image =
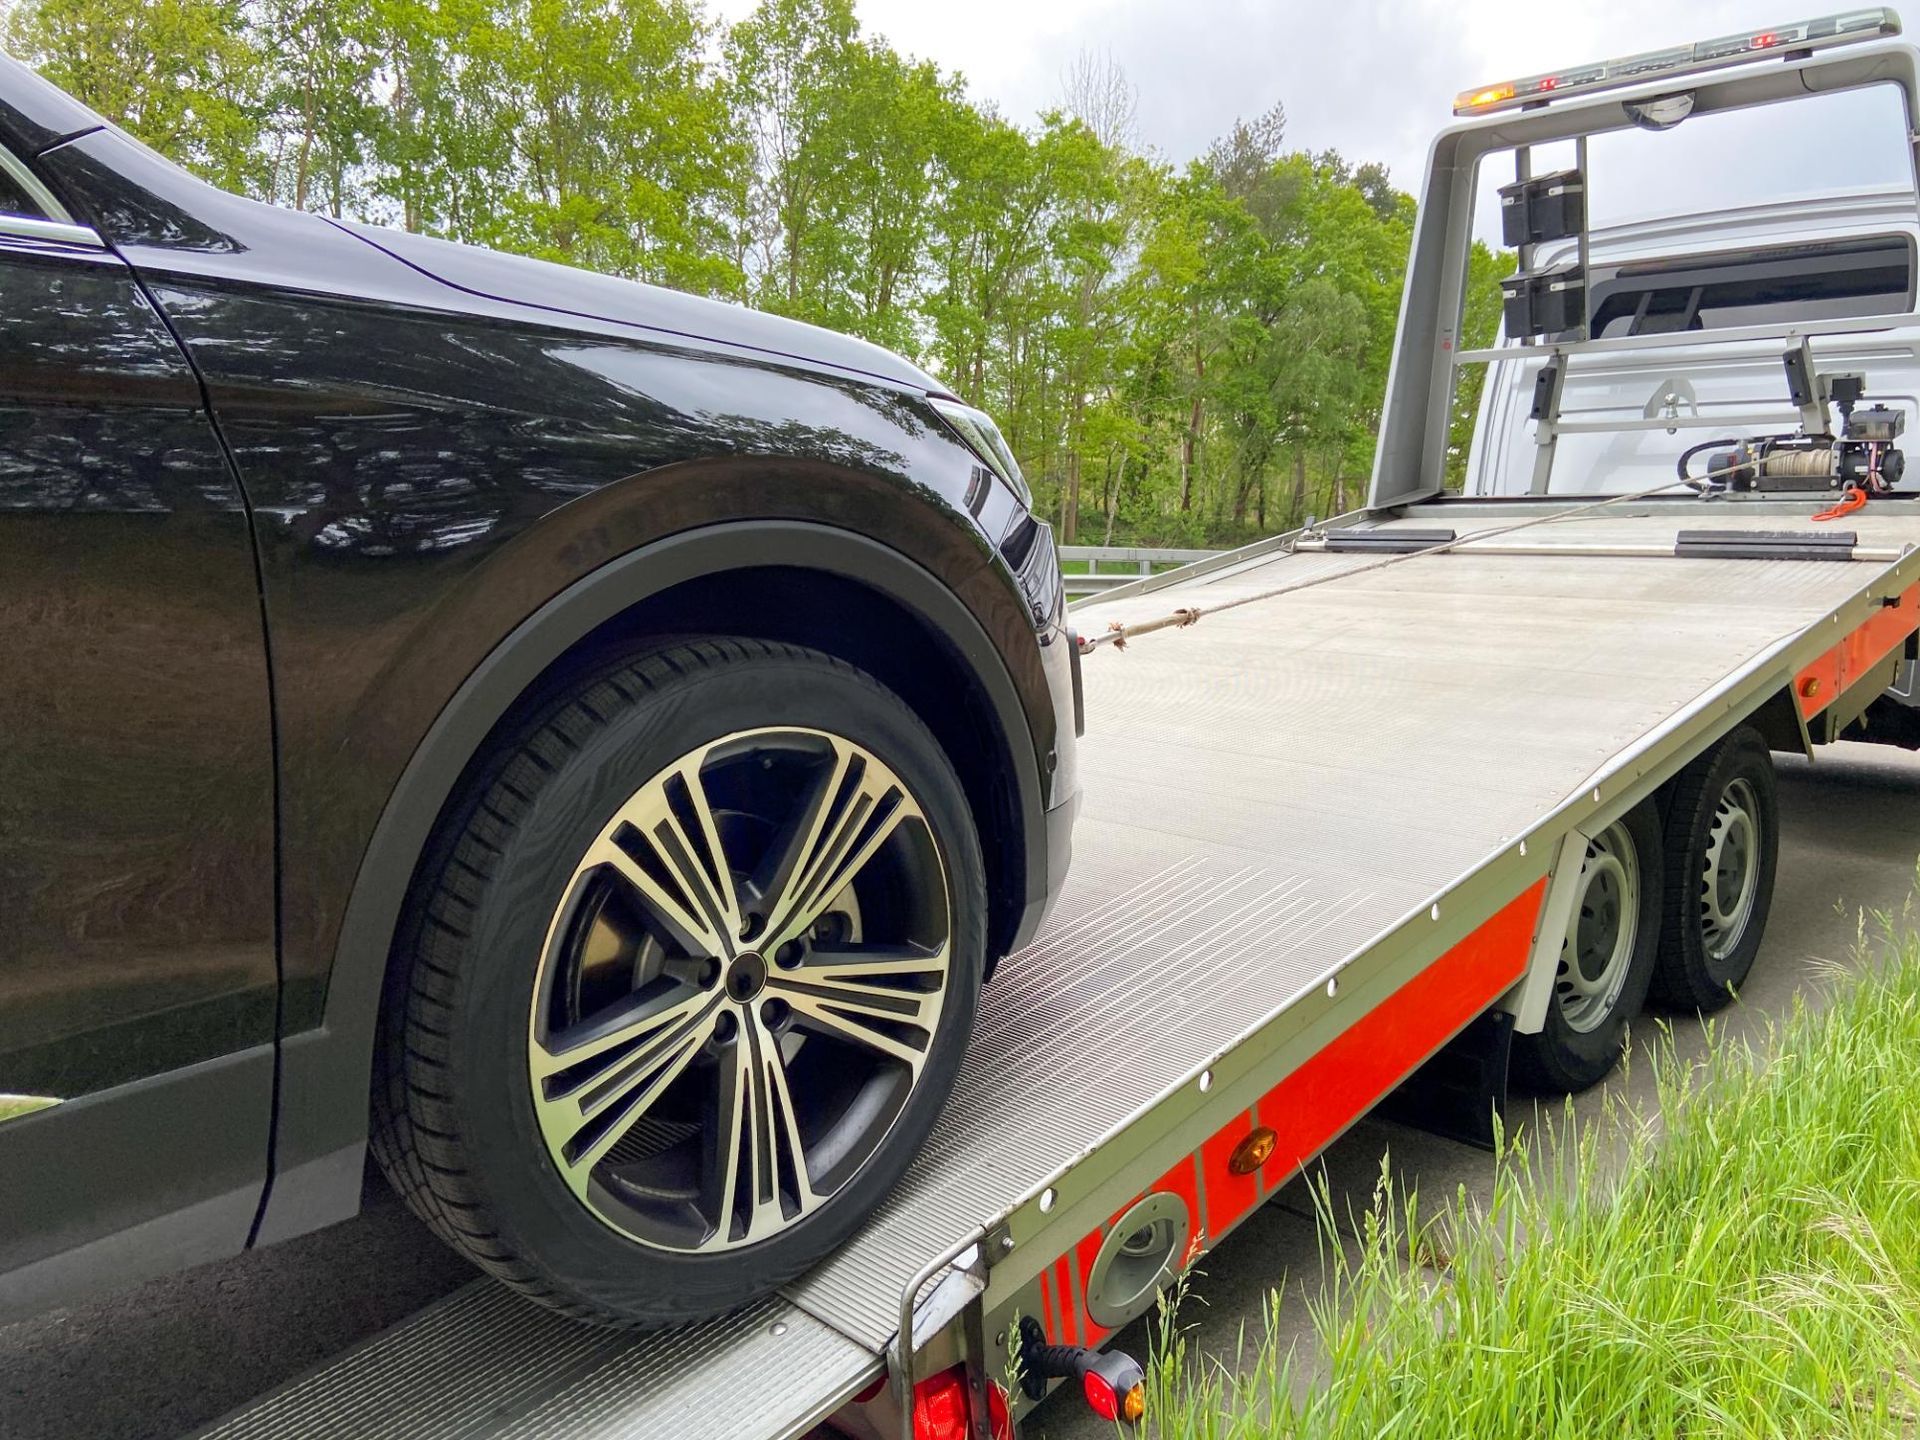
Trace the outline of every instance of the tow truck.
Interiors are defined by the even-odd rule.
[[[964,1071],[933,1140],[871,1224],[817,1271],[736,1315],[681,1330],[642,1335],[584,1327],[480,1280],[205,1430],[207,1440],[398,1436],[784,1440],[821,1427],[862,1440],[1007,1440],[1050,1387],[1065,1383],[1122,1425],[1141,1418],[1140,1366],[1102,1344],[1345,1130],[1389,1096],[1456,1129],[1491,1125],[1512,1056],[1579,1058],[1580,1016],[1621,1023],[1647,990],[1709,1007],[1763,927],[1775,853],[1769,751],[1805,751],[1858,730],[1920,630],[1920,499],[1898,484],[1903,408],[1872,403],[1873,377],[1819,371],[1806,339],[1883,330],[1900,317],[1815,318],[1716,331],[1714,345],[1779,358],[1782,387],[1804,418],[1795,435],[1743,434],[1737,414],[1610,422],[1674,435],[1674,480],[1633,494],[1464,498],[1445,492],[1448,432],[1460,372],[1535,346],[1539,473],[1550,479],[1566,376],[1665,347],[1683,364],[1690,331],[1593,337],[1586,298],[1585,141],[1590,135],[1874,86],[1893,86],[1920,134],[1920,61],[1890,10],[1870,9],[1499,83],[1464,94],[1428,162],[1370,494],[1363,510],[1101,594],[1078,609],[1088,726],[1075,875],[1052,926],[990,985]],[[1463,343],[1463,299],[1481,167],[1512,162],[1499,213],[1520,267],[1506,286],[1506,348]],[[1647,913],[1662,930],[1656,973],[1613,975],[1624,935]],[[1533,149],[1569,140],[1574,167],[1536,176]],[[1536,247],[1572,241],[1572,264],[1534,270]],[[1706,447],[1676,432],[1690,422],[1713,430]]]

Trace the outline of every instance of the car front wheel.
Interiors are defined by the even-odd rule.
[[[939,745],[905,704],[865,674],[818,651],[719,638],[660,649],[568,686],[493,756],[423,865],[391,985],[374,1145],[392,1180],[422,1217],[490,1272],[546,1304],[614,1324],[664,1324],[725,1311],[801,1273],[836,1248],[878,1203],[920,1147],[950,1087],[972,1023],[985,956],[985,892],[980,848],[961,786]]]

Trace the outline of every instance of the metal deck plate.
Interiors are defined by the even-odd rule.
[[[845,1401],[874,1371],[874,1357],[777,1298],[763,1301],[732,1317],[673,1332],[645,1335],[591,1328],[544,1309],[490,1281],[479,1281],[201,1433],[199,1440],[515,1440],[776,1440],[802,1433]]]
[[[1607,772],[1625,748],[1690,710],[1733,671],[1822,620],[1881,569],[1865,563],[1500,556],[1431,555],[1215,616],[1086,659],[1085,797],[1072,875],[1059,912],[1039,942],[1001,965],[944,1117],[905,1181],[855,1241],[815,1273],[738,1316],[679,1332],[638,1337],[580,1327],[482,1281],[207,1432],[206,1440],[348,1436],[358,1440],[442,1440],[470,1436],[763,1440],[803,1430],[869,1379],[894,1332],[900,1290],[916,1270],[974,1229],[1005,1215],[1205,1066]],[[1375,560],[1362,554],[1251,558],[1182,584],[1077,611],[1082,631],[1258,593],[1311,575],[1357,571]],[[1646,543],[1701,521],[1697,512],[1670,519],[1587,519],[1528,530],[1531,541]],[[1861,519],[1862,543],[1900,545],[1920,522],[1870,524]]]
[[[1206,618],[1190,629],[1160,632],[1086,659],[1088,733],[1081,747],[1085,799],[1071,878],[1058,917],[1035,946],[1005,962],[985,996],[978,1030],[947,1113],[906,1181],[852,1245],[785,1293],[798,1305],[877,1350],[893,1337],[900,1288],[918,1267],[979,1225],[997,1220],[1234,1042],[1596,779],[1623,749],[1686,709],[1737,667],[1813,623],[1867,582],[1879,566],[1797,562],[1460,555],[1431,556]],[[1271,589],[1314,574],[1357,571],[1374,556],[1307,554],[1257,559],[1175,587],[1076,610],[1082,632]],[[1697,514],[1665,523],[1664,535],[1700,522]],[[1607,521],[1582,522],[1588,544]]]

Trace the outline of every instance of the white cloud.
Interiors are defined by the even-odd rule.
[[[962,5],[913,0],[855,0],[865,28],[887,36],[898,48],[966,74],[972,94],[1022,123],[1059,101],[1062,73],[1082,49],[1111,53],[1138,89],[1141,140],[1177,162],[1195,155],[1235,121],[1284,102],[1291,147],[1339,150],[1352,161],[1383,160],[1403,188],[1417,188],[1429,137],[1449,120],[1452,97],[1470,85],[1801,18],[1772,0],[1616,0],[1610,4],[1517,4],[1510,0],[1040,0],[975,0]],[[716,0],[714,12],[730,20],[751,12],[754,0]],[[1805,13],[1823,13],[1815,0]]]

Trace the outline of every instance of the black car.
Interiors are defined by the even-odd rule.
[[[1066,869],[1075,796],[1076,672],[1051,537],[994,425],[911,364],[857,340],[674,292],[250,202],[198,182],[15,63],[0,59],[0,1313],[308,1232],[360,1207],[366,1153],[445,1239],[513,1287],[580,1316],[647,1324],[718,1312],[792,1277],[833,1249],[889,1189],[929,1130],[955,1075],[986,972],[1033,934]]]

